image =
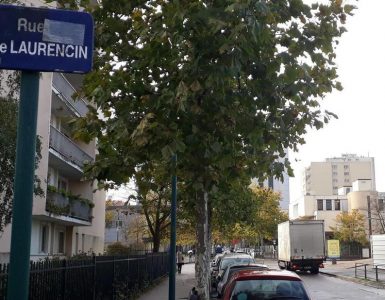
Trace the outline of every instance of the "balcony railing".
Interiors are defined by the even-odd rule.
[[[61,96],[62,99],[66,101],[69,106],[77,112],[80,116],[84,116],[88,113],[88,109],[87,105],[83,99],[73,100],[72,96],[76,91],[73,87],[66,79],[62,74],[58,73],[53,73],[53,81],[52,85],[58,92]]]
[[[84,199],[78,199],[64,195],[60,193],[47,190],[47,196],[46,209],[47,211],[56,215],[61,215],[70,217],[90,222],[93,220],[91,215],[92,211],[91,202],[87,201]]]
[[[59,153],[67,159],[75,164],[81,168],[83,168],[85,162],[89,162],[93,161],[93,158],[85,152],[77,145],[73,141],[67,137],[57,129],[51,125],[50,130],[50,147]]]

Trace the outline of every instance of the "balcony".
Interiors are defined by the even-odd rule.
[[[50,163],[55,167],[61,170],[63,174],[68,176],[70,178],[75,178],[80,179],[83,173],[82,171],[85,162],[92,162],[93,158],[80,148],[79,146],[53,126],[50,126],[50,152],[54,152],[50,154]]]
[[[54,187],[48,187],[47,194],[46,211],[54,215],[68,217],[77,219],[88,222],[92,222],[92,210],[93,204],[91,201],[65,193],[60,193],[56,191]]]
[[[75,89],[64,76],[63,74],[59,73],[53,73],[53,77],[52,82],[53,90],[55,94],[66,106],[67,110],[71,111],[74,114],[79,117],[85,116],[88,112],[88,108],[86,102],[82,99],[73,100],[72,96],[74,95],[76,91]],[[57,102],[53,101],[52,105],[54,109],[58,111],[63,110],[63,107]]]

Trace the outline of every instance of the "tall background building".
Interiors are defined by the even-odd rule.
[[[338,195],[338,188],[344,186],[352,186],[353,182],[359,179],[371,179],[372,186],[372,190],[376,190],[375,181],[375,174],[374,157],[366,157],[358,156],[355,154],[344,154],[339,157],[328,158],[323,162],[312,162],[310,166],[304,170],[304,183],[303,185],[304,195]]]
[[[282,181],[273,177],[270,177],[263,182],[263,186],[271,189],[279,193],[281,197],[280,200],[280,208],[285,211],[287,212],[289,211],[290,197],[289,176],[287,172],[282,173],[283,180]],[[289,158],[288,150],[286,148],[285,153],[285,157],[279,159],[278,161],[280,162],[284,162],[284,160]],[[259,184],[258,179],[254,178],[253,177],[252,182],[252,183],[257,184]]]

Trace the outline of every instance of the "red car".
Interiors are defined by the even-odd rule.
[[[264,270],[260,271],[250,270],[243,270],[234,274],[227,285],[224,292],[223,300],[265,300],[267,299],[272,300],[276,299],[295,300],[311,300],[305,288],[301,279],[297,274],[287,271],[282,271]]]

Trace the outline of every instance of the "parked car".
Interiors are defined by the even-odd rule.
[[[219,299],[223,295],[223,291],[224,291],[227,284],[231,278],[233,274],[239,271],[244,270],[268,270],[268,268],[266,265],[262,264],[250,263],[252,264],[236,264],[227,266],[222,276],[218,274],[217,281],[218,281],[216,289],[217,289],[217,296]]]
[[[216,287],[217,281],[217,276],[220,275],[222,276],[225,269],[228,265],[233,264],[246,264],[255,263],[255,260],[249,255],[247,254],[232,253],[228,254],[223,255],[225,256],[220,257],[215,266],[213,266],[211,274],[211,282],[213,287]]]
[[[237,272],[232,276],[225,289],[224,292],[223,300],[263,300],[268,299],[272,300],[275,299],[298,300],[311,300],[306,290],[300,277],[296,274],[292,272],[284,270],[277,271],[269,270],[258,271],[252,270],[243,270],[238,272]]]
[[[211,281],[212,285],[214,283],[214,279],[218,274],[219,265],[220,261],[221,260],[223,256],[227,255],[229,254],[220,253],[222,254],[217,254],[213,259],[211,263],[211,267],[210,271],[211,277]]]

